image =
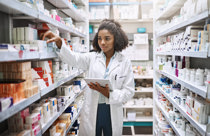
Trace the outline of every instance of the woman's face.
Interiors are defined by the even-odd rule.
[[[104,53],[113,53],[114,51],[114,35],[109,32],[108,30],[104,29],[102,31],[101,29],[98,33],[98,42],[99,46]]]

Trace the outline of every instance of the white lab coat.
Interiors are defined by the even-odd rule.
[[[107,104],[110,104],[111,117],[112,127],[112,136],[122,136],[123,118],[123,102],[125,102],[132,98],[134,94],[134,80],[131,62],[121,54],[122,53],[117,52],[115,57],[113,60],[109,70],[109,80],[112,82],[113,92],[110,92],[110,97],[106,101]],[[106,65],[105,60],[103,57],[102,53],[91,52],[89,53],[81,53],[83,54],[73,52],[65,45],[63,44],[59,55],[63,61],[70,65],[84,70],[88,70],[88,78],[103,78],[105,73]],[[99,96],[99,92],[98,92],[87,87],[84,94],[85,100],[83,108],[81,114],[81,122],[79,130],[79,136],[95,136],[96,121],[97,113],[97,109]]]

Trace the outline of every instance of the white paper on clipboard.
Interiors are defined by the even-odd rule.
[[[88,85],[89,84],[91,83],[91,82],[95,84],[97,82],[98,83],[103,87],[105,87],[107,83],[108,85],[110,90],[114,90],[112,88],[112,86],[109,80],[108,79],[94,78],[84,78],[84,79]]]

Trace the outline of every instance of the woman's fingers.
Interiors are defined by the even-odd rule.
[[[43,41],[46,37],[51,38],[52,36],[52,32],[51,31],[47,31],[46,34],[45,32],[42,38]]]
[[[54,37],[48,40],[47,39],[47,43],[56,42],[56,38],[58,37]]]

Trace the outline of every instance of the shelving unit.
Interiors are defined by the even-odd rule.
[[[72,98],[71,99],[69,103],[67,104],[69,105],[66,105],[60,112],[56,112],[58,113],[52,117],[51,117],[50,121],[43,125],[42,128],[42,134],[44,134],[47,129],[52,125],[55,120],[57,120],[58,117],[65,111],[67,107],[72,104],[77,97],[77,96],[81,95],[79,94],[83,92],[83,89],[87,86],[83,86],[80,93],[77,94]],[[72,125],[68,128],[70,129],[71,128],[73,124],[71,122]],[[77,118],[75,117],[73,121],[75,121]],[[78,115],[77,117],[79,116],[79,112]]]
[[[61,80],[56,83],[53,84],[48,87],[41,90],[40,93],[41,91],[41,96],[43,96],[53,90],[65,83],[73,79],[83,73],[85,71],[79,71]]]
[[[182,29],[188,26],[189,25],[190,25],[204,21],[204,19],[208,18],[209,16],[209,12],[207,11],[205,11],[201,13],[192,17],[189,19],[182,22],[179,22],[179,23],[172,26],[169,27],[171,28],[164,29],[158,33],[157,32],[156,37],[159,37],[167,35],[174,33],[178,32],[177,31]]]
[[[199,86],[188,81],[182,80],[181,78],[169,73],[172,73],[172,71],[168,71],[158,70],[158,64],[157,57],[160,56],[164,56],[168,55],[172,56],[173,59],[175,55],[176,56],[182,56],[191,57],[192,59],[191,61],[199,59],[200,65],[202,64],[200,63],[206,63],[206,59],[208,62],[209,56],[209,51],[199,52],[174,51],[166,52],[162,52],[154,51],[153,62],[154,69],[156,69],[154,73],[153,87],[154,89],[153,97],[155,100],[154,107],[154,111],[155,113],[156,109],[160,109],[160,110],[164,116],[171,126],[176,135],[183,136],[185,136],[185,131],[182,130],[176,127],[174,122],[170,121],[169,118],[169,114],[165,111],[160,103],[157,99],[157,91],[161,92],[180,113],[182,116],[186,118],[186,120],[190,122],[190,123],[202,136],[209,135],[207,131],[207,126],[210,124],[204,125],[203,125],[194,120],[191,116],[187,114],[185,108],[177,104],[174,99],[167,94],[164,90],[157,85],[156,84],[156,80],[157,82],[161,74],[169,78],[184,87],[197,94],[205,99],[209,99],[210,95],[209,95],[206,87],[204,86]],[[174,16],[179,14],[182,6],[183,6],[186,1],[187,0],[174,0],[169,3],[169,4],[162,13],[158,14],[158,12],[156,12],[156,17],[154,20],[153,27],[157,29],[155,30],[154,31],[154,50],[159,46],[159,42],[162,37],[170,36],[171,35],[175,33],[179,33],[181,31],[185,31],[186,27],[192,25],[197,25],[201,24],[204,25],[205,21],[205,19],[209,18],[209,11],[210,7],[208,5],[208,10],[204,11],[185,20],[179,21],[175,23],[165,26],[165,25],[157,27],[158,21],[172,19],[173,17]],[[157,4],[165,4],[161,2],[163,1],[157,0],[154,6],[154,9],[159,9],[158,6],[156,7]],[[153,130],[156,134],[157,132],[153,126]],[[191,63],[197,63],[197,61],[195,61]],[[193,64],[189,66],[193,67]],[[154,119],[155,121],[155,116]]]
[[[9,23],[8,28],[1,26],[8,30],[8,35],[9,37],[7,41],[3,41],[3,43],[7,43],[12,42],[12,29],[16,20],[26,22],[31,22],[32,24],[36,24],[41,22],[45,22],[52,25],[54,27],[58,28],[60,33],[70,33],[70,35],[74,37],[74,36],[79,37],[85,40],[86,44],[87,44],[89,40],[88,31],[88,26],[89,24],[87,15],[88,9],[88,0],[75,0],[76,5],[83,6],[85,11],[81,12],[72,5],[71,5],[65,0],[43,0],[51,6],[46,8],[54,8],[60,11],[64,17],[71,17],[75,23],[85,23],[84,33],[82,33],[75,28],[67,26],[64,24],[45,15],[39,11],[33,8],[27,6],[17,0],[0,0],[0,13],[4,16],[8,16],[2,19],[6,19]],[[42,98],[54,93],[55,89],[65,83],[84,73],[85,72],[81,70],[76,71],[78,72],[73,73],[69,76],[64,78],[57,82],[41,90],[36,94],[29,98],[24,99],[2,112],[0,112],[0,121],[1,125],[6,125],[6,120],[22,110],[28,107],[35,102],[42,99]],[[0,62],[20,61],[45,60],[53,59],[58,57],[57,52],[52,52],[24,51],[18,52],[0,52]],[[83,93],[83,89],[87,86],[86,85],[82,87],[82,91],[75,95],[71,97],[70,102],[52,117],[47,123],[42,126],[41,130],[38,134],[38,136],[43,135],[46,131],[53,123],[65,110],[68,106],[74,102],[77,97]],[[73,119],[71,124],[68,129],[69,130],[77,119],[81,111],[81,109]],[[9,131],[6,131],[5,135],[8,135]],[[1,131],[0,135],[3,133]]]
[[[42,14],[36,10],[28,7],[24,5],[20,2],[15,0],[8,0],[6,4],[4,0],[1,0],[0,3],[1,8],[0,11],[10,14],[16,15],[16,16],[12,18],[17,19],[23,19],[21,18],[30,19],[36,19],[41,22],[45,22],[49,23],[53,25],[59,29],[59,31],[64,32],[69,32],[76,36],[83,37],[83,38],[87,36],[83,34],[82,34],[76,30],[67,26],[66,26],[60,22],[57,21],[43,14]],[[27,16],[22,16],[21,14],[25,14]],[[77,11],[75,11],[71,13],[77,13]],[[77,15],[79,14],[75,14],[73,15]],[[84,21],[85,19],[81,20]],[[78,16],[81,17],[81,16],[82,15]]]
[[[1,122],[16,114],[18,112],[22,110],[27,107],[41,98],[40,92],[31,97],[26,99],[22,100],[19,102],[13,105],[13,106],[6,110],[2,112],[0,112],[0,122]]]
[[[168,121],[170,125],[173,129],[176,134],[176,135],[181,136],[185,136],[185,132],[179,128],[176,127],[174,122],[171,122],[169,118],[168,113],[166,113],[166,112],[160,104],[161,103],[157,100],[155,100],[156,103],[158,107],[161,111],[167,121]]]
[[[176,106],[176,110],[177,108],[183,116],[201,133],[201,135],[205,135],[206,133],[206,125],[203,125],[194,120],[192,117],[187,114],[185,108],[179,105],[174,101],[176,100],[174,100],[167,94],[157,85],[156,86],[157,90],[161,92],[173,105],[175,108]]]
[[[166,9],[164,9],[160,15],[156,17],[156,20],[166,19],[170,17],[176,13],[180,8],[179,7],[184,5],[184,4],[186,0],[173,0],[175,1],[170,2]]]
[[[180,56],[192,57],[197,58],[208,58],[208,52],[207,51],[201,52],[203,51],[198,52],[194,52],[180,51],[171,51],[169,52],[155,52],[156,55],[165,55]]]
[[[201,96],[205,98],[207,98],[207,88],[204,87],[206,86],[198,86],[187,81],[185,81],[175,76],[165,72],[161,71],[157,71],[158,73],[164,75],[169,78],[178,83],[191,90],[195,93],[200,95]]]

